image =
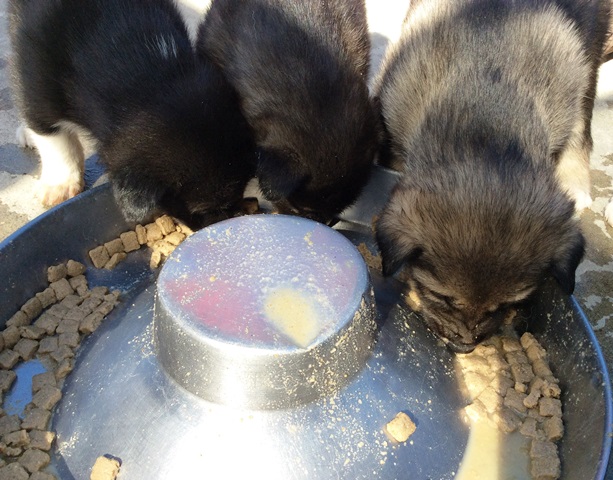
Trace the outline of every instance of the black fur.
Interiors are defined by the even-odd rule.
[[[552,275],[567,294],[573,293],[576,269],[584,253],[584,240],[575,216],[573,200],[589,195],[589,154],[591,147],[590,126],[598,68],[606,34],[609,0],[413,0],[400,41],[389,49],[375,87],[385,124],[388,165],[404,172],[377,224],[377,239],[381,250],[384,274],[390,275],[405,266],[410,286],[420,298],[423,318],[455,351],[468,351],[496,331],[511,308],[532,293],[545,276]]]
[[[199,33],[198,48],[217,62],[240,95],[242,109],[254,132],[258,149],[258,176],[263,193],[281,209],[327,221],[354,202],[369,177],[377,143],[377,119],[368,95],[367,82],[370,49],[364,0],[334,0],[323,2],[316,0],[289,2],[282,0],[214,0]]]
[[[233,205],[241,199],[246,184],[255,174],[254,148],[249,128],[241,113],[235,92],[214,64],[195,55],[186,28],[174,3],[168,0],[12,0],[9,5],[11,38],[14,54],[12,69],[17,103],[28,126],[37,133],[45,135],[59,134],[67,122],[87,131],[97,143],[101,159],[108,168],[116,199],[128,220],[139,222],[159,208],[195,227],[227,215]]]

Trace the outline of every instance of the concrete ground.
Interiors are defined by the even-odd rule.
[[[587,254],[577,273],[577,285],[575,294],[591,322],[608,364],[613,366],[613,227],[607,225],[603,217],[603,211],[607,202],[613,195],[613,60],[601,68],[598,96],[595,106],[593,124],[594,150],[591,157],[592,169],[592,194],[594,202],[581,218],[587,242]],[[34,195],[39,167],[36,153],[20,149],[16,144],[15,133],[19,120],[11,98],[7,67],[10,51],[7,30],[6,0],[0,0],[0,241],[44,211]],[[373,68],[375,72],[387,43],[397,37],[408,0],[367,0],[373,47]],[[180,5],[185,14],[192,33],[209,0],[179,0]],[[613,480],[613,468],[609,467],[607,479]]]

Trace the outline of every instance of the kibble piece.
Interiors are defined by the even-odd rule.
[[[534,361],[532,365],[535,375],[539,376],[544,378],[547,377],[553,376],[553,374],[549,368],[549,367],[546,362],[542,359],[538,359]]]
[[[0,469],[0,479],[5,480],[28,480],[30,477],[28,473],[24,468],[24,467],[17,462],[13,462],[1,468]]]
[[[561,401],[558,399],[546,397],[542,397],[539,401],[539,412],[541,416],[548,417],[562,417]]]
[[[35,472],[40,470],[46,466],[50,463],[50,456],[46,452],[36,449],[27,449],[18,461],[25,469],[31,473]]]
[[[50,266],[47,270],[47,278],[49,283],[53,283],[61,279],[66,277],[67,273],[67,268],[66,264],[58,264],[60,265]]]
[[[522,346],[517,338],[504,336],[500,338],[502,343],[502,348],[505,353],[508,353],[522,350]]]
[[[522,422],[519,416],[510,409],[508,408],[503,408],[493,414],[492,418],[497,425],[500,430],[504,432],[508,433],[512,432],[516,430],[520,427]]]
[[[100,305],[103,301],[107,299],[108,294],[102,297],[100,296],[90,296],[85,300],[83,302],[81,306],[82,307],[82,311],[86,311],[90,313],[94,311],[94,309]]]
[[[5,434],[17,431],[21,429],[19,416],[15,415],[8,416],[4,416],[0,417],[0,436],[4,436]]]
[[[517,364],[511,365],[511,372],[514,379],[516,383],[529,383],[535,376],[535,375],[530,364],[519,363]]]
[[[118,252],[114,254],[113,254],[111,258],[109,260],[104,266],[105,269],[110,270],[114,269],[118,264],[127,258],[127,254],[124,252]]]
[[[176,246],[170,243],[165,240],[157,240],[152,246],[152,247],[154,251],[158,251],[165,257],[169,256],[174,250]]]
[[[126,253],[134,251],[140,249],[140,244],[136,232],[132,231],[128,231],[120,234],[120,238],[123,244],[123,249]]]
[[[189,237],[190,236],[194,233],[192,229],[186,225],[182,223],[178,223],[177,226],[177,230]]]
[[[47,410],[39,408],[33,408],[26,413],[24,418],[21,424],[21,428],[28,430],[46,430],[47,425],[50,418],[51,412]]]
[[[61,301],[69,295],[74,294],[74,289],[70,285],[66,277],[61,279],[49,285],[55,292],[57,300]]]
[[[22,338],[12,349],[25,361],[29,360],[33,357],[37,350],[38,346],[38,342],[32,339]]]
[[[55,438],[55,433],[51,431],[33,430],[29,432],[30,442],[30,446],[40,450],[49,451]]]
[[[43,309],[48,307],[57,302],[57,298],[54,290],[50,286],[41,292],[36,293],[36,297],[38,298],[42,305]]]
[[[19,329],[21,337],[34,340],[40,340],[46,333],[46,331],[40,327],[35,325],[27,325]]]
[[[61,391],[59,388],[49,385],[45,385],[33,396],[32,403],[38,407],[48,410],[51,410],[56,403],[61,399],[62,395]]]
[[[490,382],[488,378],[476,372],[469,372],[464,373],[464,380],[467,388],[473,398],[475,398],[488,386]]]
[[[121,238],[117,238],[105,243],[104,246],[111,257],[115,254],[117,253],[124,252],[124,246],[122,241]]]
[[[506,354],[506,358],[508,362],[510,365],[519,364],[529,364],[529,360],[525,353],[522,351],[513,351]]]
[[[21,337],[21,334],[19,328],[13,325],[14,326],[7,327],[2,333],[5,348],[11,348],[18,342]]]
[[[85,275],[81,274],[70,278],[69,283],[74,290],[78,290],[78,287],[83,286],[87,287],[88,285]]]
[[[516,412],[523,414],[527,413],[527,409],[523,402],[526,397],[526,395],[518,391],[514,388],[509,388],[506,393],[504,400],[504,405],[512,409]]]
[[[553,456],[557,456],[557,448],[554,442],[548,441],[535,439],[531,441],[530,456],[533,458]]]
[[[104,286],[96,286],[90,290],[90,296],[93,297],[97,297],[101,299],[103,299],[106,294],[108,294],[108,287]]]
[[[25,313],[29,320],[31,321],[38,317],[42,313],[43,307],[41,301],[35,296],[30,299],[21,307],[21,311]]]
[[[110,260],[110,256],[104,245],[101,245],[89,251],[89,256],[93,264],[97,268],[102,268]]]
[[[167,215],[163,215],[155,220],[155,222],[159,227],[163,235],[168,235],[176,230],[175,224],[171,217]]]
[[[544,457],[532,459],[531,466],[531,473],[533,477],[538,480],[554,480],[559,478],[561,474],[560,459],[556,456],[554,457]]]
[[[83,333],[87,335],[93,333],[101,324],[104,317],[103,313],[97,312],[93,312],[93,313],[84,318],[81,322],[79,326],[79,332]]]
[[[487,357],[490,367],[492,371],[497,372],[506,371],[510,369],[508,362],[499,354],[495,353]]]
[[[554,381],[548,379],[544,379],[542,383],[541,391],[543,396],[555,398],[559,398],[561,394],[561,390],[558,384]]]
[[[74,356],[74,351],[69,347],[65,345],[60,345],[58,349],[51,353],[50,355],[55,361],[59,363],[66,359]]]
[[[84,274],[86,270],[86,266],[83,264],[77,261],[72,260],[68,260],[67,264],[66,265],[67,271],[67,275],[71,277],[75,277]]]
[[[53,474],[46,472],[43,471],[33,472],[29,479],[30,480],[57,480],[57,479]]]
[[[403,412],[399,412],[391,421],[386,424],[385,428],[388,434],[397,442],[404,442],[416,431],[416,425],[407,414]]]
[[[104,316],[108,315],[113,309],[115,306],[115,302],[103,301],[96,309],[96,311]]]
[[[24,429],[9,433],[2,436],[2,441],[7,445],[15,447],[24,447],[29,445],[30,441],[29,435]]]
[[[75,348],[79,345],[80,341],[80,337],[79,333],[75,332],[69,332],[65,333],[60,333],[58,341],[59,345],[65,345],[69,347]]]
[[[175,231],[165,237],[165,241],[175,246],[177,246],[183,242],[185,240],[186,236],[185,234],[178,232]]]
[[[545,419],[543,423],[543,428],[545,435],[548,440],[555,441],[560,440],[563,436],[564,432],[564,428],[562,418],[554,416],[549,418]]]
[[[63,378],[67,376],[74,368],[74,358],[66,358],[60,362],[55,370],[55,375],[58,380]]]
[[[47,335],[52,335],[55,331],[60,322],[60,318],[54,315],[49,312],[45,312],[35,321],[34,326],[38,327],[44,330]]]
[[[0,354],[0,368],[7,370],[12,368],[16,365],[19,360],[19,354],[14,351],[10,349],[4,349]]]
[[[58,334],[70,332],[78,332],[80,322],[84,319],[86,315],[83,315],[81,311],[79,316],[75,318],[72,317],[63,319],[59,324],[56,329],[56,331]]]
[[[58,340],[59,340],[57,336],[49,336],[44,338],[40,341],[39,348],[38,352],[41,354],[48,353],[55,351],[58,347]]]
[[[0,391],[5,392],[9,390],[14,382],[16,378],[16,373],[11,370],[0,370]]]
[[[488,418],[488,414],[486,408],[480,400],[477,399],[463,409],[470,420],[475,421],[482,419]]]
[[[163,234],[159,226],[155,223],[150,223],[145,226],[146,229],[147,243],[154,242],[163,238]]]
[[[500,394],[496,392],[494,388],[489,385],[478,397],[488,412],[492,413],[498,409],[503,405],[503,398]]]
[[[12,316],[6,323],[6,327],[14,326],[17,327],[28,325],[31,321],[26,313],[20,310]]]
[[[531,417],[527,417],[522,424],[519,431],[522,435],[533,438],[538,438],[542,436],[540,432],[538,427],[538,423],[536,419]]]
[[[23,447],[6,447],[3,452],[6,456],[11,457],[17,457],[23,453]]]
[[[154,269],[159,267],[160,264],[162,259],[162,255],[160,251],[154,250],[151,255],[150,262],[150,268]]]
[[[137,236],[137,240],[139,244],[139,245],[143,245],[147,243],[147,232],[146,228],[139,224],[135,226],[135,233]]]
[[[50,386],[55,387],[57,386],[57,382],[55,376],[52,372],[45,372],[40,374],[34,375],[32,379],[32,392],[34,393],[38,392],[42,388],[46,386]]]

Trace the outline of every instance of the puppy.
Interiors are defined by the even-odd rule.
[[[241,199],[246,184],[255,174],[255,151],[249,128],[240,110],[236,93],[213,63],[196,57],[185,26],[172,0],[12,0],[9,5],[11,38],[13,50],[12,73],[16,102],[28,128],[20,131],[21,141],[37,148],[41,157],[42,201],[48,205],[57,204],[79,193],[83,186],[83,149],[78,133],[92,137],[109,172],[115,197],[128,221],[141,221],[158,209],[182,219],[193,228],[227,216],[233,205]]]
[[[377,123],[367,86],[370,47],[364,0],[345,0],[288,2],[283,0],[214,0],[199,33],[197,47],[202,56],[210,56],[222,69],[239,94],[243,112],[253,130],[258,149],[258,177],[262,193],[282,212],[300,214],[326,222],[353,203],[368,179],[377,145]]]
[[[608,0],[515,0],[413,0],[399,41],[389,49],[375,87],[385,124],[388,165],[402,170],[402,175],[375,227],[385,275],[391,275],[404,266],[411,287],[420,298],[425,322],[457,352],[467,352],[497,331],[511,307],[527,298],[547,275],[552,275],[568,295],[573,291],[575,271],[584,253],[584,240],[573,211],[589,202],[588,160],[591,146],[590,125],[599,59],[608,26],[600,21],[608,11]]]

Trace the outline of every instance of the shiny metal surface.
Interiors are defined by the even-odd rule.
[[[261,409],[284,408],[304,404],[324,396],[332,395],[347,384],[364,365],[372,350],[376,331],[374,299],[367,268],[359,252],[344,236],[324,225],[307,219],[282,215],[253,215],[234,218],[210,226],[188,238],[165,263],[157,281],[154,323],[158,358],[169,375],[187,390],[207,400],[226,405]]]
[[[162,368],[155,349],[153,317],[156,273],[149,270],[146,250],[131,255],[113,272],[88,269],[89,282],[123,290],[122,302],[99,329],[85,341],[76,357],[76,367],[63,387],[64,395],[53,417],[51,426],[59,434],[52,464],[62,479],[86,479],[97,456],[108,453],[122,459],[122,480],[185,479],[451,479],[465,450],[468,430],[459,413],[464,404],[457,387],[452,354],[436,340],[417,317],[403,306],[398,283],[371,273],[378,313],[378,328],[372,353],[360,371],[339,391],[306,404],[267,410],[226,405],[202,399],[183,388]],[[563,387],[566,434],[560,447],[565,480],[603,479],[611,444],[611,393],[606,369],[589,324],[573,299],[564,298],[552,284],[547,284],[524,313],[526,326],[549,351],[552,366]],[[0,326],[20,305],[44,285],[46,266],[70,258],[85,262],[88,249],[121,233],[127,228],[113,202],[108,185],[84,194],[34,221],[0,245],[0,268],[5,280],[0,286]],[[381,429],[399,410],[409,413],[418,428],[407,444],[393,444]],[[361,221],[342,221],[334,227],[355,244],[364,243],[374,248],[368,219]],[[384,190],[374,178],[365,195]],[[389,184],[394,180],[380,171]]]

